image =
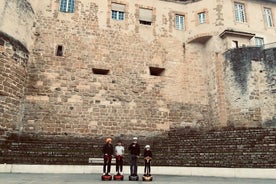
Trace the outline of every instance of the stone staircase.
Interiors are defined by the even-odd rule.
[[[234,167],[239,168],[243,167],[250,168],[276,168],[276,129],[265,129],[259,128],[243,129],[200,131],[187,128],[185,129],[175,129],[159,137],[139,139],[142,154],[142,148],[147,144],[151,145],[154,157],[152,164],[156,166],[174,166],[197,167]],[[4,163],[9,164],[44,164],[75,165],[88,165],[89,158],[102,158],[102,154],[101,150],[103,145],[103,138],[81,138],[61,136],[51,136],[45,137],[29,135],[22,135],[12,134],[0,142],[1,149],[0,160],[0,164]],[[125,160],[126,165],[129,159],[127,148],[132,139],[123,140],[126,151]],[[139,165],[144,165],[142,156],[139,160]],[[115,145],[115,139],[112,144]]]
[[[264,168],[276,168],[276,161],[275,157],[276,153],[276,129],[251,129],[229,130],[202,132],[184,129],[183,130],[173,131],[169,133],[169,137],[161,142],[156,142],[153,149],[160,150],[155,153],[155,157],[160,158],[155,161],[155,165],[169,165],[176,166],[199,167],[231,167]],[[162,154],[167,152],[167,155]]]
[[[101,152],[101,146],[99,145],[97,140],[78,139],[76,140],[60,138],[48,138],[30,139],[26,137],[22,138],[16,137],[10,138],[4,141],[1,148],[2,150],[2,154],[0,157],[0,163],[13,164],[43,164],[79,165],[88,165],[88,159],[92,157],[99,157]]]

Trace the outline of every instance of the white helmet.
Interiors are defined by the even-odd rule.
[[[150,145],[146,145],[145,148],[148,149],[146,148],[150,149]]]

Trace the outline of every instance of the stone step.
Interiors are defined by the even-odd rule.
[[[142,149],[145,144],[150,144],[154,155],[152,165],[180,166],[223,167],[276,167],[275,156],[276,148],[275,139],[276,135],[274,130],[260,129],[258,130],[244,131],[244,136],[241,135],[243,130],[201,133],[184,134],[178,131],[170,136],[158,137],[154,139],[144,140],[139,141]],[[102,158],[102,152],[103,140],[79,139],[78,138],[72,139],[37,139],[26,137],[20,137],[13,136],[13,140],[10,136],[4,143],[2,154],[0,157],[0,162],[5,163],[48,164],[76,164],[87,165],[89,158]],[[125,163],[129,160],[127,148],[128,143],[126,140],[125,147],[126,148]],[[139,160],[139,164],[144,165],[142,156]],[[144,153],[141,148],[142,155]]]

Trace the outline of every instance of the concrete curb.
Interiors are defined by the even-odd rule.
[[[242,178],[250,178],[271,179],[276,179],[276,169],[270,169],[248,168],[227,168],[193,167],[158,167],[152,166],[152,174],[167,175],[198,176],[219,177]],[[102,166],[96,165],[85,165],[87,166],[81,165],[29,165],[7,164],[0,164],[0,173],[77,173],[81,174],[98,173],[100,174],[102,170]],[[129,170],[129,166],[125,166],[125,170]],[[139,169],[141,175],[142,165]],[[129,174],[128,172],[124,174]]]

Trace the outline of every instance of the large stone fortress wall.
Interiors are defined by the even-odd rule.
[[[169,17],[163,17],[161,12],[168,3],[161,2],[156,8],[153,2],[145,1],[124,2],[127,8],[127,16],[125,21],[115,21],[110,18],[111,1],[76,1],[76,10],[74,14],[58,12],[59,1],[47,1],[38,6],[43,9],[48,11],[38,12],[37,29],[38,35],[34,46],[35,50],[29,66],[29,78],[26,90],[26,109],[23,121],[25,131],[37,131],[101,135],[139,134],[152,135],[169,129],[171,125],[178,124],[185,122],[208,126],[212,123],[208,117],[212,117],[208,103],[207,84],[201,60],[185,61],[183,46],[183,33],[175,34],[169,31],[170,24]],[[156,21],[152,26],[141,25],[137,22],[139,18],[138,12],[138,6],[153,9],[153,16]],[[150,75],[150,67],[165,68],[164,73],[160,76]],[[57,45],[62,45],[64,49],[64,55],[60,57],[55,55]],[[93,73],[93,69],[103,69],[109,71],[107,75],[100,75]],[[175,10],[181,11],[182,6],[171,3]],[[198,74],[191,76],[194,70],[198,71]],[[163,13],[169,14],[169,10]],[[163,29],[161,24],[165,24]]]
[[[177,1],[173,2],[155,0],[151,1],[145,0],[126,1],[122,0],[76,0],[74,13],[59,12],[59,0],[41,0],[16,1],[3,1],[7,4],[19,5],[23,2],[24,6],[17,6],[17,11],[13,11],[13,6],[5,10],[12,12],[30,12],[25,15],[28,19],[23,19],[25,25],[22,34],[16,34],[21,27],[12,26],[10,34],[30,51],[30,57],[27,65],[20,69],[26,72],[19,77],[21,89],[16,91],[20,97],[20,103],[14,103],[16,120],[6,116],[8,111],[6,107],[10,102],[5,101],[1,115],[3,127],[16,129],[26,132],[53,134],[91,135],[89,136],[133,134],[151,136],[169,130],[170,128],[189,127],[211,128],[229,126],[275,126],[275,87],[273,75],[274,64],[261,64],[266,55],[260,54],[257,62],[255,57],[248,56],[246,60],[255,63],[243,67],[251,75],[243,75],[238,79],[232,75],[237,71],[233,62],[238,59],[232,57],[231,52],[233,40],[242,45],[249,46],[254,45],[254,35],[263,37],[270,42],[276,42],[274,29],[267,29],[264,25],[261,7],[271,7],[275,12],[276,4],[265,1],[245,1],[248,15],[248,22],[244,24],[235,24],[233,12],[233,1],[211,0],[191,1]],[[111,19],[111,11],[112,3],[125,4],[125,21],[118,21]],[[139,8],[152,9],[152,22],[151,26],[139,24]],[[185,16],[185,30],[181,31],[175,29],[175,22],[174,18],[176,14]],[[206,12],[206,23],[198,24],[197,13]],[[62,49],[62,56],[56,56],[57,49]],[[7,83],[2,83],[2,91],[6,91]],[[7,60],[1,58],[1,62],[7,67]],[[19,21],[22,15],[13,13]],[[0,27],[5,34],[10,32],[5,28]],[[249,19],[250,15],[254,15],[254,21]],[[1,70],[3,77],[12,75],[4,75],[5,71]],[[5,99],[7,95],[2,95],[0,100]],[[2,20],[8,16],[2,13]],[[34,20],[35,14],[35,24],[29,24]],[[266,80],[268,75],[270,80]]]

